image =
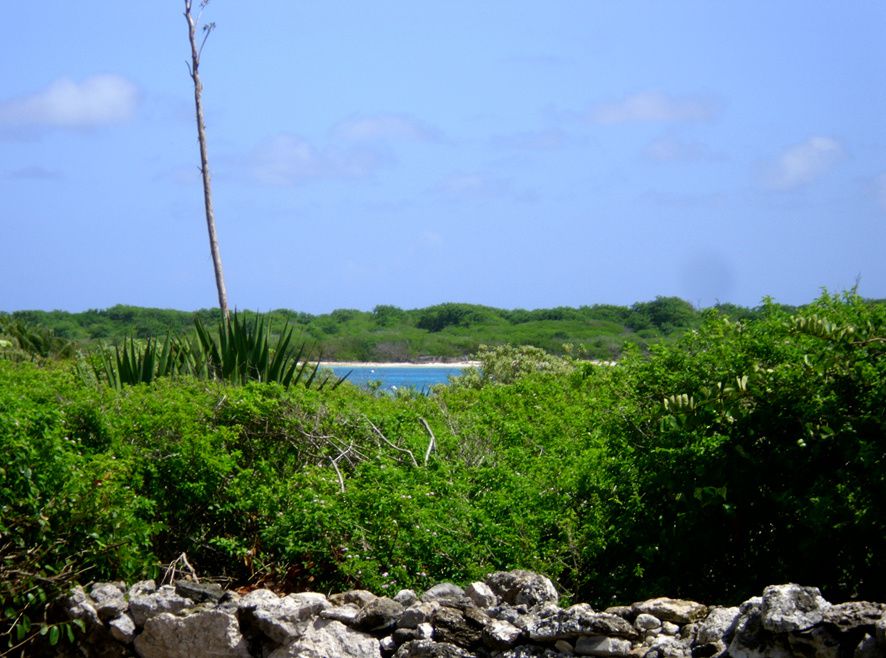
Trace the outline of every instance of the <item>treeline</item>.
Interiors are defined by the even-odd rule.
[[[382,361],[408,361],[426,357],[457,358],[475,353],[480,345],[510,344],[535,346],[557,355],[571,349],[589,358],[608,359],[617,357],[628,343],[644,348],[698,326],[705,312],[676,297],[658,297],[652,301],[635,303],[631,306],[599,305],[528,310],[520,309],[508,310],[473,304],[446,303],[420,309],[405,310],[391,305],[378,305],[370,312],[351,309],[339,309],[327,314],[313,315],[280,308],[263,315],[271,321],[272,332],[288,325],[295,328],[296,335],[329,360]],[[53,337],[83,345],[98,341],[119,343],[129,338],[161,338],[168,334],[179,335],[192,330],[195,318],[207,325],[218,319],[217,309],[204,309],[194,312],[118,305],[107,309],[73,313],[62,311],[20,311],[0,315],[0,320],[18,322],[50,332]],[[714,308],[721,314],[734,319],[748,319],[758,314],[759,310],[722,303]],[[255,315],[248,310],[241,313],[245,320]]]

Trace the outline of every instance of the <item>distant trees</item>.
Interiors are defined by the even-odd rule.
[[[684,328],[690,326],[698,320],[698,313],[690,303],[678,297],[670,297],[658,296],[655,300],[648,302],[638,302],[631,306],[632,313],[627,319],[627,325],[634,329],[641,329],[653,326],[667,334],[675,328]]]

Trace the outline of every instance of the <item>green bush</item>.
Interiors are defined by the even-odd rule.
[[[615,367],[555,357],[533,348],[489,347],[481,353],[482,368],[426,395],[375,396],[350,385],[320,390],[262,382],[241,385],[182,377],[115,389],[87,385],[69,364],[0,361],[0,573],[0,604],[11,611],[0,629],[11,645],[57,623],[43,603],[75,581],[152,576],[183,552],[202,576],[327,591],[360,586],[388,592],[447,579],[463,583],[494,569],[529,568],[547,573],[567,596],[600,606],[663,594],[707,600],[743,600],[774,581],[816,583],[829,598],[886,598],[886,582],[880,565],[886,550],[886,358],[886,307],[851,296],[823,297],[797,313],[768,303],[743,320],[715,311],[705,312],[698,328],[671,344],[629,349]]]

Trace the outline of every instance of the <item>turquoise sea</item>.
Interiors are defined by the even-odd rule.
[[[460,375],[464,369],[460,366],[389,366],[335,366],[330,367],[337,376],[343,376],[350,371],[348,381],[358,386],[368,388],[371,382],[381,381],[380,389],[392,392],[398,389],[411,388],[421,391],[437,384],[446,384],[450,376]]]

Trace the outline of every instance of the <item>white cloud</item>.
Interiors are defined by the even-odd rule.
[[[343,121],[337,125],[334,131],[337,137],[347,140],[358,141],[368,141],[394,139],[425,142],[439,140],[439,133],[432,128],[408,116],[396,114],[380,114],[371,116],[355,117]]]
[[[138,101],[138,91],[135,85],[121,76],[109,74],[91,76],[79,83],[68,79],[57,80],[44,89],[31,95],[6,101],[0,102],[0,125],[24,127],[88,128],[127,120],[134,115]]]
[[[840,160],[843,154],[843,149],[837,140],[829,137],[814,136],[801,143],[787,148],[769,167],[765,175],[764,181],[768,187],[778,190],[789,190],[809,183],[826,173]]]
[[[341,149],[319,149],[297,135],[281,133],[274,136],[259,146],[251,156],[249,165],[253,175],[259,182],[274,185],[294,185],[313,179],[324,179],[362,177],[370,175],[390,162],[390,158],[383,153],[369,148]]]
[[[711,100],[694,97],[674,97],[658,92],[643,92],[628,96],[616,102],[606,103],[598,105],[591,111],[590,118],[594,123],[611,124],[633,122],[679,122],[708,120],[716,114],[718,108]]]

